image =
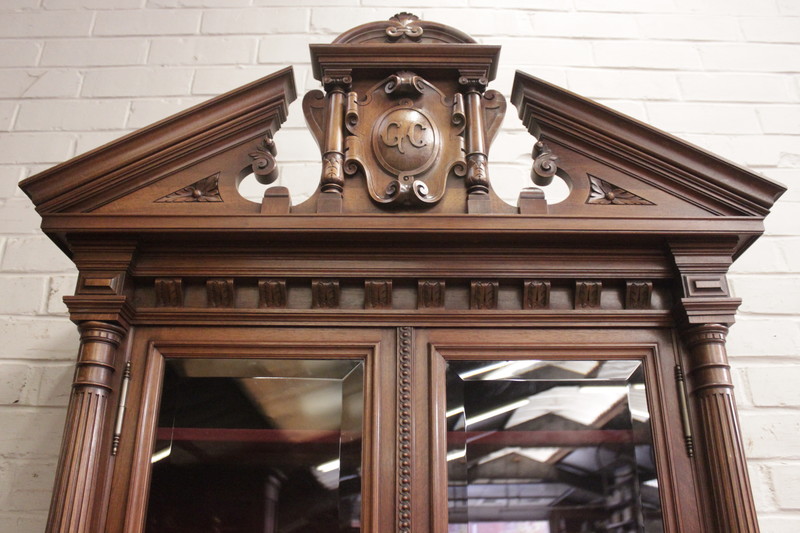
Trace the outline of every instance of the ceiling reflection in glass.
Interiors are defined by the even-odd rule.
[[[657,478],[654,464],[650,423],[642,363],[637,360],[516,360],[512,361],[449,361],[447,365],[447,444],[449,533],[596,533],[659,533],[663,531]]]
[[[168,359],[166,365],[154,452],[146,528],[147,533],[212,532],[325,533],[360,531],[361,495],[361,469],[364,387],[363,362],[347,360],[264,359]]]

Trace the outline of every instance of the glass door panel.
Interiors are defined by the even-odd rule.
[[[173,358],[166,361],[154,452],[145,532],[150,533],[209,532],[220,533],[361,532],[361,469],[364,398],[364,363],[359,360],[263,359],[223,359]]]
[[[658,482],[655,469],[652,438],[642,362],[637,360],[549,360],[467,361],[449,360],[446,364],[448,513],[449,533],[576,533],[599,532],[628,533],[659,533],[663,531]]]

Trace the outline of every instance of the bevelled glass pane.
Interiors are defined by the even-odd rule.
[[[525,360],[521,361],[448,361],[446,370],[448,503],[449,533],[576,533],[601,532],[624,533],[661,533],[663,527],[643,369],[640,360],[585,360],[571,361]]]
[[[168,359],[166,363],[154,454],[146,526],[147,533],[219,532],[231,533],[360,532],[361,498],[361,469],[364,387],[363,362],[345,360],[257,359]]]

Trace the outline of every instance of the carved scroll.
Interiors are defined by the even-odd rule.
[[[411,41],[418,42],[422,36],[424,32],[423,28],[416,24],[419,19],[417,16],[406,12],[402,12],[393,16],[390,20],[391,24],[387,26],[385,31],[389,41],[392,42],[402,39],[407,39]]]
[[[277,149],[275,143],[272,138],[271,132],[268,132],[261,142],[249,155],[253,160],[251,164],[251,169],[257,181],[263,184],[269,184],[274,182],[278,176],[278,170],[275,158],[277,154]]]
[[[531,177],[534,183],[539,186],[545,186],[550,185],[558,169],[557,164],[558,157],[552,153],[545,143],[539,141],[534,144],[532,155],[534,161],[532,166]]]

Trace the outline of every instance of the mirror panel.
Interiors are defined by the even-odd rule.
[[[364,363],[358,360],[267,359],[227,359],[173,358],[166,361],[154,452],[145,532],[149,533],[210,532],[361,532],[361,468],[364,401]]]
[[[636,360],[552,360],[466,361],[448,360],[446,365],[448,506],[449,533],[582,533],[587,532],[662,533],[663,527],[642,361]]]

